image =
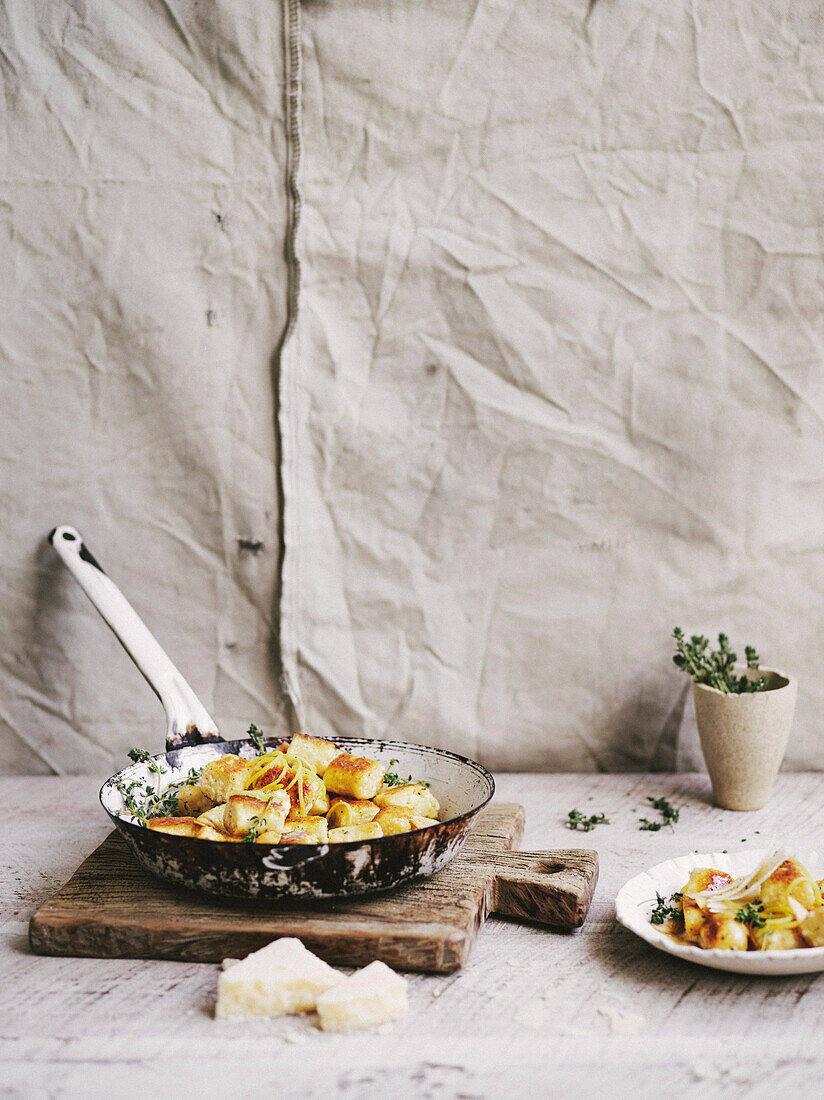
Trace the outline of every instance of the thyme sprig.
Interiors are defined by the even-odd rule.
[[[384,775],[384,784],[389,787],[400,786],[413,782],[411,773],[405,778],[400,776],[395,772],[387,771]],[[429,781],[421,780],[416,781],[426,788],[430,786]],[[394,758],[389,761],[389,768],[399,763],[398,759]]]
[[[652,821],[643,816],[639,821],[639,830],[656,832],[668,825],[674,833],[674,824],[678,822],[680,815],[680,809],[676,808],[664,797],[655,798],[646,795],[646,800],[657,810],[662,814],[662,821]]]
[[[251,819],[249,832],[243,837],[243,841],[247,843],[254,843],[257,839],[261,831],[265,830],[265,819],[258,815],[254,815]]]
[[[402,785],[411,782],[411,774],[406,778],[401,777],[395,772],[387,771],[384,776],[384,784],[389,787]],[[389,761],[389,768],[391,768],[399,762],[395,757]]]
[[[737,911],[734,919],[738,922],[742,923],[751,928],[759,929],[765,927],[766,923],[763,903],[757,901],[748,903]]]
[[[133,748],[128,753],[129,758],[136,763],[147,763],[149,772],[155,776],[154,783],[137,780],[119,780],[116,785],[123,798],[125,809],[142,824],[150,818],[172,816],[177,812],[179,791],[183,786],[197,784],[202,776],[202,768],[193,768],[184,776],[161,788],[161,777],[168,774],[168,770],[160,762],[153,759],[150,753],[143,749]]]
[[[767,678],[763,676],[752,679],[745,674],[736,675],[733,669],[737,661],[737,654],[731,650],[727,634],[718,633],[718,649],[710,649],[710,640],[702,635],[693,635],[687,640],[682,629],[675,626],[673,633],[676,649],[673,659],[675,665],[692,676],[696,683],[705,684],[724,693],[733,694],[750,693],[767,689]],[[745,651],[747,670],[757,670],[759,666],[759,657],[755,647],[747,645]]]
[[[681,906],[682,892],[676,892],[671,895],[669,901],[663,896],[656,892],[657,903],[650,915],[649,919],[652,924],[659,925],[663,924],[671,920],[677,920],[683,918],[683,911]]]
[[[588,816],[576,809],[572,809],[568,813],[567,827],[572,830],[579,830],[587,832],[592,831],[596,825],[603,824],[611,824],[610,820],[602,812]]]
[[[265,746],[263,738],[263,732],[253,723],[248,726],[247,736],[252,742],[259,756],[263,755],[268,751]]]

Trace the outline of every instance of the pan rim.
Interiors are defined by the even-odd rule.
[[[342,736],[334,743],[366,745],[380,745],[402,749],[418,749],[451,759],[476,771],[489,787],[482,801],[464,811],[436,823],[403,833],[366,839],[349,841],[332,844],[305,843],[260,845],[248,846],[260,851],[262,855],[283,848],[312,851],[322,855],[317,849],[337,848],[345,850],[350,848],[380,845],[385,841],[392,841],[395,837],[430,831],[473,816],[485,808],[494,796],[496,788],[494,776],[485,766],[473,759],[446,749],[388,738],[374,738]],[[130,772],[146,764],[148,760],[133,763],[110,776],[101,786],[98,799],[105,812],[118,825],[141,831],[147,827],[133,820],[132,815],[124,816],[109,809],[104,802],[104,793]],[[200,748],[218,749],[223,745],[254,745],[250,738],[238,738],[184,746],[149,756],[150,761],[169,763],[169,756]],[[222,847],[228,842],[224,841],[164,834],[171,841],[196,841],[200,844],[218,845]],[[282,738],[263,738],[264,745],[271,741],[280,743]]]

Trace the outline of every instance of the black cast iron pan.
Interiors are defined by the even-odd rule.
[[[134,764],[108,779],[99,793],[102,805],[142,865],[153,874],[172,883],[215,895],[262,900],[278,898],[336,898],[389,889],[407,880],[434,873],[446,865],[462,847],[474,817],[494,794],[494,779],[479,763],[446,751],[389,740],[335,738],[342,748],[388,763],[397,758],[397,772],[427,780],[440,803],[443,820],[438,825],[363,842],[319,845],[274,845],[231,843],[176,836],[147,829],[127,812],[119,786],[134,780],[157,782],[149,761]],[[123,645],[163,704],[167,719],[166,752],[153,757],[168,770],[160,782],[167,783],[227,752],[253,757],[257,751],[248,739],[223,741],[216,726],[192,690],[114,583],[110,580],[74,528],[61,525],[49,534],[50,542]]]

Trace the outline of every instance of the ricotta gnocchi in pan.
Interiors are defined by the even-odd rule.
[[[750,874],[734,879],[728,873],[707,867],[694,868],[684,886],[667,901],[659,895],[657,904],[649,919],[678,942],[695,945],[705,949],[721,949],[738,951],[783,950],[824,946],[824,907],[822,903],[822,886],[798,860],[781,852],[773,852]]]
[[[228,753],[207,764],[201,772],[166,788],[162,799],[156,799],[141,816],[147,828],[177,835],[228,842],[276,844],[317,844],[367,840],[438,824],[439,804],[426,783],[405,780],[387,770],[379,761],[345,752],[332,742],[304,734],[298,734],[271,751],[262,751],[254,760]],[[128,807],[134,813],[134,798]]]

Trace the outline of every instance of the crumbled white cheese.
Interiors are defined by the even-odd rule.
[[[404,1017],[407,1011],[406,981],[380,961],[375,961],[320,996],[317,1002],[317,1010],[322,1028],[327,1031],[349,1031],[386,1023]]]
[[[312,1010],[319,996],[344,981],[344,976],[308,951],[298,939],[285,937],[273,942],[222,972],[218,979],[218,996],[215,1014],[217,1019],[245,1019],[257,1016],[275,1016]]]

